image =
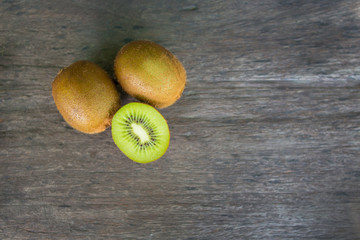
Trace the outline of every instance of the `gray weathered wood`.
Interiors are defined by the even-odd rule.
[[[0,6],[0,239],[224,239],[360,239],[360,3],[356,0],[326,0],[184,1],[87,1],[83,0],[25,1],[2,0]],[[167,47],[183,62],[188,74],[188,82],[183,97],[174,105],[160,111],[168,121],[171,132],[171,144],[165,156],[154,163],[141,165],[128,160],[113,143],[110,130],[96,135],[82,134],[68,127],[58,112],[51,96],[51,83],[59,70],[77,60],[86,59],[96,62],[112,74],[112,63],[118,49],[132,39],[149,39]],[[123,94],[123,103],[135,100]]]

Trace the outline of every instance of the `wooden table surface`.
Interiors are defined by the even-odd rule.
[[[255,0],[163,1],[30,0],[1,0],[0,6],[0,239],[182,239],[186,240],[239,239],[360,239],[360,2],[356,0]],[[82,58],[103,66],[113,76],[113,60],[118,50],[126,43],[136,39],[148,39],[165,46],[183,62],[188,74],[187,86],[181,99],[173,106],[160,110],[169,123],[172,140],[167,153],[156,162],[144,165],[135,163],[125,157],[113,142],[110,129],[100,134],[88,135],[75,131],[66,124],[56,108],[51,93],[51,83],[60,69]],[[124,104],[135,100],[123,93],[122,98]]]

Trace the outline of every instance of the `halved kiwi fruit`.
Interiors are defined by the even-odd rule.
[[[113,116],[120,107],[121,103],[119,94],[114,83],[103,69],[94,63],[87,61],[77,61],[59,72],[52,84],[52,93],[56,106],[66,122],[75,129],[82,132],[90,134],[98,133],[104,131],[107,127],[111,125],[111,121]]]
[[[164,155],[169,145],[170,138],[170,134],[167,122],[161,114],[153,107],[147,104],[134,102],[126,105],[119,109],[112,119],[112,136],[115,143],[118,147],[127,157],[136,162],[141,163],[148,163],[158,159]]]
[[[184,89],[186,81],[186,72],[180,61],[169,51],[163,47],[153,42],[144,40],[137,40],[129,43],[122,47],[118,53],[115,60],[115,73],[118,81],[125,91],[132,96],[142,101],[158,108],[164,108],[173,104],[176,100],[180,98]]]

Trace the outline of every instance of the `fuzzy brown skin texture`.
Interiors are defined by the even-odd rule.
[[[118,81],[124,90],[130,95],[157,108],[165,108],[175,103],[181,96],[186,84],[186,72],[181,62],[169,51],[163,47],[153,42],[144,40],[137,40],[129,43],[120,49],[115,60],[115,73]]]
[[[91,134],[102,132],[111,124],[112,117],[121,106],[120,96],[114,83],[103,69],[94,63],[87,61],[78,61],[63,69],[59,72],[52,84],[52,94],[56,105],[60,113],[68,124],[75,129],[84,133]]]

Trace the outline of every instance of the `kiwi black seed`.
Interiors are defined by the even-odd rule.
[[[170,134],[167,122],[161,114],[153,107],[147,104],[135,102],[126,105],[119,109],[112,119],[112,136],[115,143],[118,147],[127,157],[136,162],[143,163],[148,163],[158,159],[164,155],[169,145],[170,138]]]

